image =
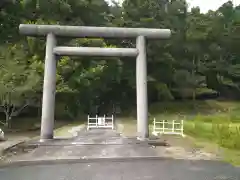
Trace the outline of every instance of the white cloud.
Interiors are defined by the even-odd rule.
[[[216,10],[223,4],[229,1],[227,0],[187,0],[190,6],[190,7],[194,7],[199,6],[201,10],[201,12],[207,12],[209,10]],[[238,5],[240,4],[240,0],[232,0],[232,1],[234,5]]]
[[[187,0],[187,1],[189,4],[190,8],[193,7],[199,6],[201,10],[201,12],[207,12],[209,10],[215,10],[219,8],[222,4],[228,1],[229,0]],[[240,0],[232,0],[232,1],[234,5],[238,5],[240,4]],[[118,2],[122,2],[124,0],[105,0],[108,2],[114,1]]]

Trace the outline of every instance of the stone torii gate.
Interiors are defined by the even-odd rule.
[[[151,39],[165,39],[171,37],[171,31],[168,29],[159,29],[137,28],[128,28],[106,27],[72,26],[50,25],[20,24],[19,29],[20,33],[29,36],[46,36],[46,47],[45,64],[44,79],[43,92],[42,105],[41,128],[41,140],[53,139],[55,104],[56,78],[56,55],[73,56],[73,55],[84,56],[97,56],[120,57],[136,57],[136,84],[137,106],[137,128],[138,138],[143,139],[147,138],[149,136],[148,121],[148,108],[147,85],[147,70],[146,47],[146,38]],[[88,47],[77,47],[57,46],[56,41],[56,37],[64,37],[81,38],[85,37],[116,38],[136,38],[136,48],[110,48]]]

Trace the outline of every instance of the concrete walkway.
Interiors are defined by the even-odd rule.
[[[89,131],[83,130],[77,135],[79,136],[69,139],[57,139],[41,143],[34,141],[28,143],[28,145],[36,145],[36,142],[39,146],[39,147],[27,153],[21,154],[16,156],[14,155],[6,158],[6,163],[17,162],[29,162],[27,161],[35,162],[40,161],[63,160],[79,160],[88,159],[111,158],[135,158],[152,157],[171,158],[175,159],[196,160],[215,160],[216,158],[210,154],[199,151],[187,151],[183,148],[176,146],[172,146],[168,147],[164,146],[153,147],[146,142],[139,141],[135,138],[129,138],[120,136],[115,130],[94,129]]]
[[[126,138],[122,137],[113,130],[98,130],[82,131],[77,137],[70,139],[61,139],[46,142],[34,150],[29,153],[18,156],[14,156],[10,157],[8,166],[0,168],[0,177],[5,180],[33,180],[33,176],[35,180],[55,179],[76,180],[80,179],[89,180],[103,180],[107,179],[118,180],[127,180],[131,179],[156,180],[162,179],[167,180],[171,180],[175,179],[182,180],[240,180],[240,170],[228,164],[217,161],[187,160],[183,160],[163,157],[159,155],[158,151],[147,144],[139,141],[133,138]]]
[[[62,159],[85,159],[108,158],[117,158],[138,157],[142,157],[157,156],[156,152],[148,145],[143,143],[139,144],[140,142],[135,138],[131,139],[122,137],[113,130],[107,130],[95,129],[97,130],[86,131],[82,131],[77,137],[70,139],[62,139],[50,141],[44,143],[33,151],[29,153],[18,156],[15,156],[8,158],[8,162],[31,161],[53,160]]]

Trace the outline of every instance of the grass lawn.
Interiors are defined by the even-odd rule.
[[[66,124],[61,127],[54,130],[54,136],[57,137],[71,138],[73,136],[71,132],[69,132],[73,129],[71,128],[77,127],[83,125],[83,122],[77,121],[73,122],[72,122],[68,124]]]
[[[14,119],[13,125],[11,129],[6,129],[5,127],[1,127],[5,133],[5,136],[9,139],[15,139],[13,138],[17,136],[33,138],[38,138],[40,134],[40,119],[29,118],[25,118],[23,119]],[[55,137],[63,137],[67,138],[72,137],[72,135],[70,131],[73,127],[76,127],[81,125],[84,123],[81,121],[55,121],[54,134]]]
[[[137,136],[137,122],[134,117],[122,117],[121,120],[120,124],[124,126],[122,127],[118,127],[118,131],[122,133],[125,136],[129,137],[133,137]]]
[[[210,100],[208,101],[192,101],[178,102],[158,103],[150,106],[149,110],[150,122],[149,121],[150,132],[152,132],[152,122],[153,118],[164,120],[180,120],[184,119],[184,133],[189,137],[190,137],[196,147],[199,147],[212,152],[220,150],[222,158],[226,161],[231,163],[235,165],[240,165],[240,102],[218,101]],[[136,136],[136,121],[136,117],[129,117],[127,118],[122,118],[122,123],[125,124],[123,132],[127,136]],[[134,111],[130,114],[136,114]]]

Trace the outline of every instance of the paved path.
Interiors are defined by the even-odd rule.
[[[169,157],[179,159],[193,159],[197,160],[202,159],[206,160],[215,159],[215,157],[210,154],[199,151],[187,151],[180,147],[173,147],[175,146],[167,147],[158,147],[154,149],[146,142],[140,142],[135,138],[131,138],[123,137],[118,134],[113,130],[107,130],[95,129],[97,130],[85,131],[83,130],[77,137],[70,139],[62,139],[50,141],[44,143],[40,147],[29,153],[23,155],[10,157],[6,159],[11,162],[22,161],[40,161],[44,160],[65,159],[73,159],[106,158],[115,158],[138,157]]]
[[[44,165],[32,166],[14,167],[10,168],[0,169],[0,175],[1,179],[6,180],[44,180],[48,179],[55,180],[240,180],[240,172],[236,169],[231,166],[227,164],[211,161],[168,160],[145,160],[141,160],[118,162],[114,162],[109,161],[84,163],[68,164]]]
[[[31,152],[20,156],[14,156],[9,160],[15,162],[30,161],[19,164],[26,165],[21,167],[18,165],[0,168],[0,179],[9,180],[44,180],[48,179],[57,180],[129,180],[188,180],[240,180],[240,170],[230,165],[216,161],[188,160],[181,160],[165,158],[159,158],[157,151],[146,144],[140,143],[135,139],[124,138],[119,135],[113,130],[93,130],[89,132],[83,131],[76,138],[65,140],[56,140],[48,142]],[[60,159],[62,161],[55,161]]]
[[[50,141],[43,144],[43,145],[29,153],[19,156],[14,156],[8,159],[10,161],[29,161],[61,159],[77,159],[100,158],[118,158],[125,157],[123,158],[130,157],[142,157],[157,156],[156,152],[147,144],[143,144],[139,145],[139,141],[135,139],[124,138],[119,135],[113,130],[104,130],[98,129],[100,130],[93,130],[88,132],[84,131],[81,132],[78,137],[71,139]]]

